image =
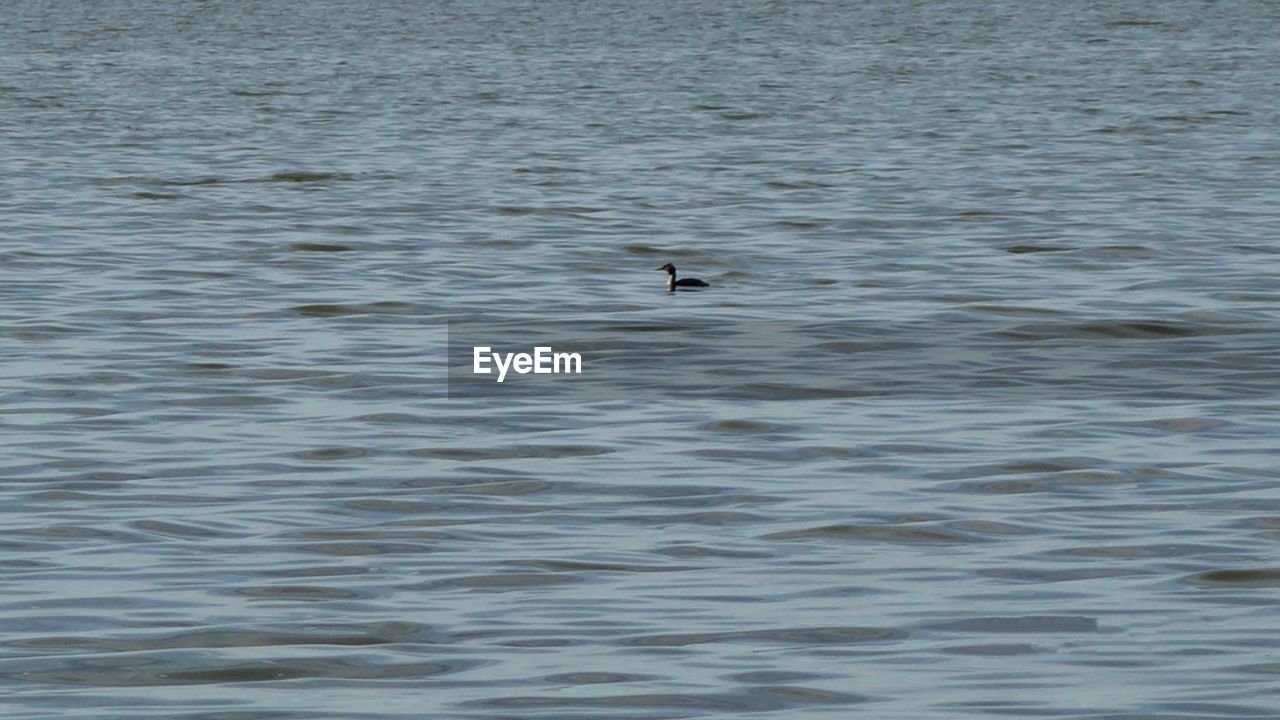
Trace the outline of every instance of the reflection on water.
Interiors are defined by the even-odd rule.
[[[0,676],[5,717],[676,718],[761,714],[782,717],[1274,717],[1274,623],[1280,512],[1276,450],[1277,107],[1275,8],[1259,3],[1069,6],[939,3],[366,4],[63,3],[15,2],[0,27],[0,128],[5,140],[0,247],[4,457],[0,464]],[[450,357],[472,338],[582,344],[585,383],[462,387]],[[704,293],[665,293],[664,261],[713,284]]]

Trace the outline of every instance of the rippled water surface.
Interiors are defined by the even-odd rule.
[[[1280,9],[1272,2],[497,2],[15,2],[0,25],[0,689],[4,718],[845,718],[1272,718],[1280,716],[1280,420],[1280,104]],[[604,373],[465,387],[448,369],[463,340],[525,341],[580,348]],[[658,265],[669,261],[713,287],[667,295]]]

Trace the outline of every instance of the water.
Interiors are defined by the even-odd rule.
[[[4,451],[0,465],[0,706],[6,718],[541,718],[860,717],[1270,718],[1279,715],[1275,623],[1280,523],[1276,318],[1280,214],[1280,10],[1271,2],[971,3],[193,2],[17,3],[0,23],[0,333]],[[496,328],[544,329],[553,345],[593,331],[591,351],[620,364],[581,393],[548,376],[533,394],[449,391],[446,342]],[[667,296],[657,266],[669,260],[713,287]]]

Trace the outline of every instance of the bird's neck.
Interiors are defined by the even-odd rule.
[[[673,291],[675,287],[676,281],[676,277],[674,273],[669,273],[668,278],[668,290]]]

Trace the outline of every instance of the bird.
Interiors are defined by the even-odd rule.
[[[676,269],[671,263],[667,263],[656,269],[666,271],[668,275],[667,288],[669,292],[675,291],[676,287],[709,287],[709,284],[697,278],[685,278],[677,280]]]

